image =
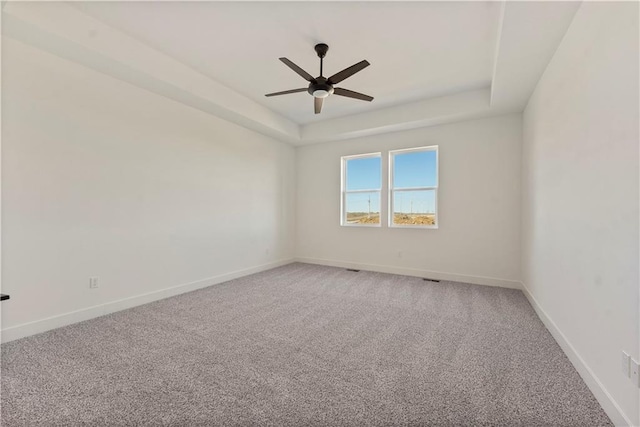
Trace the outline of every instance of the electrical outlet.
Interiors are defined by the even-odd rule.
[[[98,277],[90,277],[89,280],[89,288],[98,288],[99,286],[98,281]]]
[[[636,387],[640,388],[640,364],[636,360],[632,359],[630,361],[630,375],[632,382]]]
[[[621,359],[622,364],[621,365],[623,374],[628,378],[630,377],[630,357],[627,353],[623,351],[622,354],[622,361]]]

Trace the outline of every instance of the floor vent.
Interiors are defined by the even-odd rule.
[[[427,278],[423,278],[424,281],[436,282],[439,283],[440,281],[441,280]]]
[[[347,271],[354,272],[360,272],[360,270],[358,269],[348,269],[350,268],[346,269]]]

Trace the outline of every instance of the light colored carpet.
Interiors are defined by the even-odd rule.
[[[584,426],[611,425],[608,418],[520,291],[450,282],[431,283],[415,278],[297,263],[2,345],[2,426],[107,425],[329,425],[352,426],[375,425],[427,425]]]

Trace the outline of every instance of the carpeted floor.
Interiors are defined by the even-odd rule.
[[[329,425],[352,426],[376,425],[593,426],[612,424],[520,291],[450,282],[431,283],[415,278],[297,263],[2,345],[2,426],[105,425],[265,425],[284,426]]]

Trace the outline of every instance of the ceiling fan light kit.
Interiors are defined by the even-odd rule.
[[[327,44],[321,43],[315,46],[315,50],[320,60],[320,75],[315,78],[300,67],[288,59],[283,57],[279,59],[286,65],[310,83],[307,87],[266,94],[267,97],[276,96],[307,91],[307,92],[314,97],[314,108],[315,114],[319,114],[322,110],[323,100],[333,94],[370,102],[374,99],[373,97],[360,93],[346,89],[334,87],[334,85],[342,81],[360,71],[370,65],[368,61],[364,60],[345,69],[327,78],[323,76],[323,60],[329,48]]]

